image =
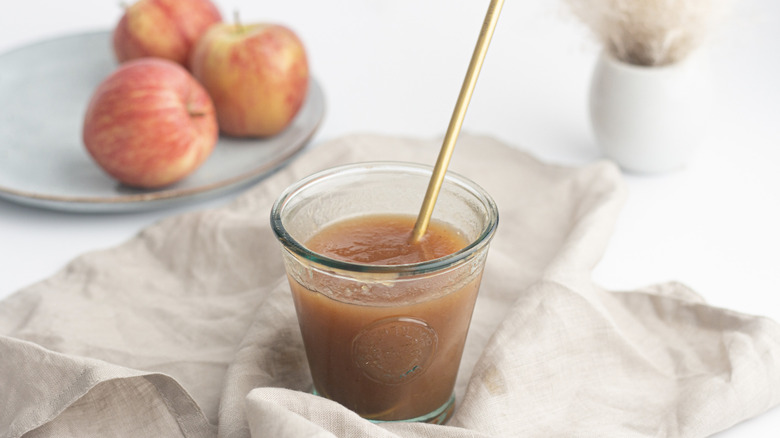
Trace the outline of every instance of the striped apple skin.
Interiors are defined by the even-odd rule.
[[[207,92],[187,70],[173,62],[156,58],[143,58],[124,63],[98,86],[90,99],[84,119],[83,141],[87,151],[99,166],[112,177],[129,186],[144,188],[159,188],[175,183],[196,170],[212,152],[218,140],[218,127],[213,103]]]

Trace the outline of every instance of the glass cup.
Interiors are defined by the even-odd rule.
[[[377,214],[404,214],[417,217],[432,171],[431,167],[404,163],[376,162],[336,167],[308,177],[288,188],[274,204],[271,214],[272,227],[280,243],[314,387],[313,392],[337,402],[371,421],[415,421],[444,424],[454,409],[454,386],[490,242],[497,227],[498,213],[495,203],[485,191],[464,177],[448,172],[437,200],[432,220],[447,224],[465,237],[468,244],[459,251],[437,259],[413,264],[391,265],[372,265],[346,262],[327,257],[307,249],[304,243],[324,227],[345,219]]]

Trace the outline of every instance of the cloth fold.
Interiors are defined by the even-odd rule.
[[[780,404],[780,326],[772,320],[708,306],[699,294],[676,282],[625,292],[608,292],[591,281],[591,272],[603,254],[627,193],[618,170],[606,161],[575,169],[548,165],[489,137],[463,134],[449,168],[472,179],[494,196],[500,211],[500,227],[492,243],[456,386],[457,408],[448,426],[407,423],[372,424],[333,402],[306,393],[311,383],[278,245],[269,226],[270,205],[288,185],[316,171],[348,162],[386,160],[434,163],[440,142],[372,135],[351,135],[316,146],[224,207],[166,218],[119,246],[82,255],[53,276],[0,301],[0,437],[162,436],[243,438],[266,436],[379,437],[606,436],[639,437],[670,436],[705,437]]]

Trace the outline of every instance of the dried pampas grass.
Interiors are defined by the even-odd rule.
[[[674,63],[685,58],[707,38],[715,25],[725,14],[727,0],[565,0],[569,5],[576,16],[584,22],[614,57],[627,63],[646,66],[660,66]]]

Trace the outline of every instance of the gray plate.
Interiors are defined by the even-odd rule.
[[[102,171],[86,152],[81,139],[83,117],[89,100],[97,85],[117,67],[111,47],[109,31],[75,35],[44,41],[0,55],[0,197],[17,202],[43,208],[81,212],[117,212],[149,209],[213,196],[254,182],[278,168],[302,149],[317,129],[324,115],[324,96],[317,82],[312,80],[306,101],[290,126],[280,134],[266,139],[241,139],[221,137],[212,154],[200,168],[176,184],[158,190],[138,190],[120,184]]]

